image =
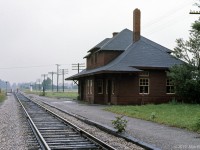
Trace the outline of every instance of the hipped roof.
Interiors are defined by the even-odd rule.
[[[96,74],[105,73],[120,73],[144,71],[141,69],[145,68],[149,68],[148,69],[152,68],[165,69],[169,68],[176,64],[180,64],[184,63],[180,60],[171,55],[170,54],[171,50],[160,45],[142,36],[141,36],[139,41],[135,42],[134,43],[132,38],[133,32],[127,29],[122,30],[122,31],[112,38],[108,40],[109,39],[103,41],[99,44],[92,48],[97,48],[99,49],[96,51],[102,51],[111,50],[115,51],[118,50],[123,51],[123,53],[106,65],[98,68],[84,70],[78,74],[72,76],[67,78],[67,80],[72,80],[77,79],[81,77],[88,76]],[[90,53],[92,49],[90,51],[89,50]]]

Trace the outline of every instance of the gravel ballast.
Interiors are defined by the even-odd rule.
[[[58,110],[58,109],[53,108],[48,105],[44,104],[46,103],[41,103],[42,102],[37,100],[39,99],[35,98],[32,98],[32,100],[33,100],[40,103],[40,106],[41,105],[57,114],[65,119],[70,122],[74,124],[80,128],[86,131],[92,135],[108,144],[113,147],[117,150],[143,150],[143,148],[134,144],[130,142],[128,142],[122,138],[117,137],[111,134],[105,132],[93,126],[87,124],[74,117],[67,114],[63,112]]]
[[[20,106],[19,102],[15,99],[14,95],[9,93],[6,100],[2,103],[0,105],[0,150],[31,150],[29,149],[35,150],[39,149],[39,146],[35,137],[28,123],[21,106]]]
[[[29,148],[25,142],[24,135],[25,133],[23,127],[22,129],[23,125],[21,115],[19,109],[19,104],[15,99],[12,94],[10,94],[6,97],[8,98],[0,105],[0,149],[3,150],[14,150],[18,149],[25,150]]]
[[[127,117],[124,118],[128,120],[128,124],[126,132],[129,135],[139,140],[149,144],[157,148],[164,149],[164,150],[175,149],[175,150],[179,149],[196,150],[200,150],[200,134],[188,131],[183,129],[172,127],[167,126],[151,122],[133,118]],[[65,111],[76,114],[82,117],[107,126],[111,128],[113,127],[110,120],[114,120],[117,115],[113,113],[102,110],[106,107],[110,107],[111,106],[103,105],[93,105],[84,103],[80,103],[76,101],[68,99],[60,99],[41,97],[33,95],[29,95],[38,99],[62,110]]]

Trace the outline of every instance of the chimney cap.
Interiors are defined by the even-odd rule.
[[[112,35],[113,33],[113,37],[117,35],[119,32],[113,32]]]

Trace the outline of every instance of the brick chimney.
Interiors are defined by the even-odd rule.
[[[140,23],[141,13],[139,9],[137,7],[133,12],[133,42],[138,42],[136,41],[140,40]]]

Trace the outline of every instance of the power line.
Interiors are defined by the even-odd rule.
[[[187,0],[185,1],[184,1],[182,5],[180,5],[177,7],[172,9],[165,14],[149,22],[144,25],[143,24],[144,31],[156,24],[160,23],[161,21],[165,20],[170,17],[177,12],[181,10],[185,7],[189,5],[187,4],[194,3],[192,2]]]
[[[35,68],[46,67],[52,66],[55,64],[51,64],[49,65],[45,65],[31,66],[22,66],[8,67],[0,68],[1,69],[23,69],[27,68],[27,69],[31,68]]]
[[[72,70],[78,70],[78,74],[80,71],[81,69],[82,71],[85,67],[85,64],[83,63],[78,63],[76,64],[72,64]]]
[[[1,70],[6,69],[26,69],[33,68],[37,68],[48,67],[56,65],[54,64],[49,64],[45,65],[37,65],[33,66],[35,65],[31,66],[33,65],[29,66],[19,66],[5,67],[0,67],[0,69],[3,69]],[[59,64],[62,65],[72,65],[70,64]]]

